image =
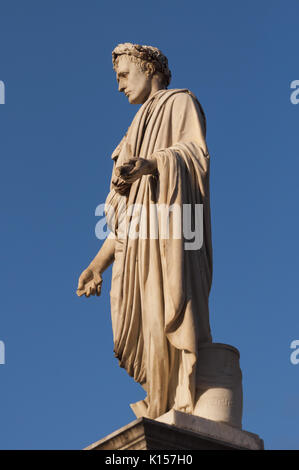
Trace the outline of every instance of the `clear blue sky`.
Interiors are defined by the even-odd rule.
[[[6,343],[6,365],[0,365],[0,449],[80,449],[135,419],[128,404],[143,398],[143,390],[118,365],[113,353],[109,300],[111,269],[104,274],[103,292],[101,298],[79,299],[75,294],[78,277],[102,245],[93,232],[98,218],[93,214],[97,205],[104,202],[108,191],[112,166],[110,155],[127,129],[138,107],[129,105],[124,95],[119,95],[111,62],[111,51],[118,43],[128,41],[159,46],[168,57],[173,76],[171,88],[190,88],[200,100],[207,114],[208,129],[207,140],[211,156],[211,194],[214,254],[214,280],[210,299],[211,321],[214,341],[231,344],[239,348],[244,379],[244,429],[258,433],[272,449],[299,449],[299,366],[290,363],[290,342],[299,338],[298,303],[298,179],[299,163],[298,140],[299,106],[290,102],[290,83],[298,78],[299,1],[255,0],[249,2],[213,0],[104,2],[99,0],[0,0],[0,78],[6,85],[6,105],[0,105],[1,203],[1,298],[0,339]]]

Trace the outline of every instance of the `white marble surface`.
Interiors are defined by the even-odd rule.
[[[157,418],[156,421],[167,424],[172,425],[210,437],[231,444],[253,450],[260,450],[264,448],[262,439],[256,434],[242,430],[224,423],[219,422],[184,413],[174,410],[172,410]]]

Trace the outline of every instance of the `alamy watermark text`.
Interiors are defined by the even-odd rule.
[[[115,206],[108,204],[101,204],[96,207],[95,216],[100,216],[101,220],[97,222],[95,229],[95,233],[98,239],[105,239],[109,234],[109,230],[120,239],[130,238],[131,239],[170,240],[168,239],[184,240],[184,250],[200,250],[203,244],[203,204],[153,204],[145,205],[137,203],[127,206],[124,198],[119,203]],[[105,230],[106,224],[109,229]]]
[[[0,80],[0,104],[5,104],[5,86],[4,82]]]
[[[5,363],[5,345],[3,341],[0,341],[0,365],[6,364]]]
[[[290,88],[295,90],[291,93],[290,98],[291,103],[295,105],[298,104],[299,104],[299,80],[293,80],[290,85]]]
[[[299,340],[293,340],[290,345],[290,348],[295,350],[291,353],[290,357],[290,360],[293,365],[295,365],[299,364]]]

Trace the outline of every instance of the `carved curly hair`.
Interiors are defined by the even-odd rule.
[[[114,70],[116,71],[119,57],[123,55],[128,56],[129,60],[135,63],[148,77],[156,74],[160,76],[164,86],[167,88],[171,79],[171,73],[168,67],[168,59],[157,47],[128,43],[123,43],[116,46],[112,53],[112,61]]]

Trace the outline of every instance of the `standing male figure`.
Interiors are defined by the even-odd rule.
[[[200,104],[192,93],[185,89],[167,89],[171,78],[167,58],[155,47],[125,43],[117,46],[111,54],[120,92],[124,92],[131,104],[142,104],[125,136],[112,155],[114,164],[109,194],[106,201],[107,207],[106,217],[111,233],[92,262],[79,278],[78,295],[100,295],[102,279],[101,273],[113,262],[111,293],[111,312],[115,354],[120,364],[147,392],[147,398],[132,406],[136,415],[156,418],[172,408],[190,413],[194,411],[196,388],[196,366],[199,359],[199,346],[212,341],[210,330],[208,300],[212,278],[212,254],[209,195],[209,155],[205,140],[206,130],[205,116]],[[203,244],[197,249],[186,249],[184,237],[174,237],[171,231],[168,240],[162,236],[161,219],[157,217],[158,237],[129,236],[134,228],[129,221],[125,236],[122,229],[120,207],[139,206],[144,213],[149,214],[152,204],[183,208],[186,204],[195,213],[195,207],[202,203],[203,209]],[[170,221],[174,221],[175,217],[170,209]],[[148,221],[150,226],[155,221],[150,217]]]

